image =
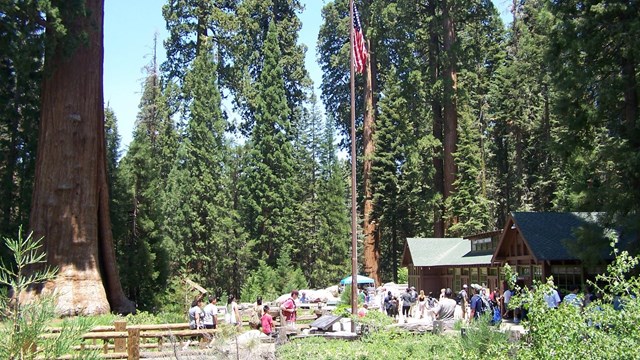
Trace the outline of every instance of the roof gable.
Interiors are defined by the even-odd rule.
[[[571,244],[577,242],[575,231],[586,225],[597,226],[597,222],[602,213],[581,213],[559,212],[513,212],[511,215],[513,222],[536,259],[542,261],[551,260],[578,260],[578,258],[571,249]]]

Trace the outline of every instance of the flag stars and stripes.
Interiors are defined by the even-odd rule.
[[[355,71],[359,73],[363,73],[365,68],[366,62],[368,57],[368,53],[365,44],[364,38],[360,21],[360,17],[354,2],[353,7],[353,18],[354,38],[354,42],[353,46],[352,55]]]

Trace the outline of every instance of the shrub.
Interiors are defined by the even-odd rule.
[[[386,327],[393,324],[394,322],[393,318],[388,316],[384,312],[373,310],[368,312],[364,317],[358,317],[357,322],[368,327],[370,332],[376,332],[380,331]]]
[[[283,251],[280,257],[277,261],[277,267],[273,268],[267,264],[264,260],[259,260],[258,268],[251,273],[247,278],[244,283],[241,290],[241,300],[244,302],[254,302],[259,295],[265,300],[278,298],[280,295],[288,293],[295,289],[302,289],[307,288],[308,284],[301,270],[292,264],[289,255],[289,251]]]
[[[9,320],[0,325],[0,359],[33,359],[37,357],[45,359],[54,359],[73,352],[72,346],[80,343],[81,335],[89,330],[94,325],[89,318],[79,317],[72,319],[65,319],[62,323],[60,335],[53,337],[44,337],[47,328],[55,318],[55,295],[41,296],[30,302],[24,303],[17,301],[30,286],[51,280],[56,276],[56,270],[45,266],[43,270],[28,272],[26,268],[44,263],[46,254],[40,251],[42,239],[35,240],[30,233],[27,238],[23,238],[21,227],[17,239],[4,238],[7,247],[13,256],[15,263],[15,267],[6,266],[4,262],[0,264],[0,284],[13,288],[14,296],[11,302],[3,293],[3,310],[7,315]],[[95,353],[88,351],[82,355],[84,359],[98,358]]]
[[[408,269],[407,267],[403,267],[399,269],[398,270],[398,275],[397,273],[398,283],[401,284],[407,284],[408,282]]]
[[[640,342],[640,331],[637,326],[640,321],[640,305],[636,295],[640,293],[640,283],[638,277],[628,275],[637,266],[639,258],[630,256],[625,252],[616,255],[614,262],[608,266],[606,273],[597,277],[596,283],[591,283],[598,293],[602,294],[602,299],[593,301],[583,309],[575,306],[563,304],[557,309],[549,309],[544,300],[544,294],[550,290],[551,284],[536,282],[536,291],[524,290],[520,298],[528,312],[528,320],[523,324],[528,331],[526,341],[522,343],[518,352],[518,359],[554,359],[571,358],[602,359],[639,358],[634,349]],[[623,305],[616,311],[613,303],[618,298]]]
[[[460,338],[461,345],[464,354],[468,355],[468,357],[474,357],[498,359],[505,359],[509,358],[509,347],[511,346],[508,341],[508,337],[505,333],[498,331],[495,326],[489,325],[492,317],[488,312],[478,319],[472,322],[471,326],[466,328],[465,335]]]

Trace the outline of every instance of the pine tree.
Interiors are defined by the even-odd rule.
[[[248,162],[243,179],[244,189],[244,216],[251,239],[256,242],[254,252],[257,258],[266,258],[269,265],[274,265],[284,246],[290,239],[292,232],[291,218],[293,214],[293,186],[295,171],[292,145],[291,126],[289,119],[290,110],[287,105],[283,72],[280,62],[281,58],[276,25],[272,20],[263,50],[264,65],[256,85],[256,95],[252,105],[255,109],[255,124],[252,131],[249,145]]]
[[[318,208],[318,196],[320,180],[320,173],[318,160],[320,148],[322,120],[321,114],[316,102],[315,95],[311,95],[310,109],[305,111],[294,137],[293,148],[294,163],[297,180],[293,183],[294,199],[293,204],[294,208],[292,221],[294,235],[289,243],[293,252],[289,257],[303,269],[307,278],[313,282],[309,276],[312,269],[312,265],[317,255],[310,251],[318,240],[318,231],[320,210]]]
[[[312,287],[320,287],[327,286],[335,282],[336,274],[348,272],[344,266],[348,258],[346,246],[349,238],[349,218],[345,204],[346,185],[336,155],[336,147],[333,143],[335,127],[329,126],[325,129],[324,122],[314,96],[312,94],[309,109],[299,127],[294,147],[296,180],[294,184],[294,208],[292,220],[294,237],[287,243],[291,252],[290,261],[302,269],[304,276]]]
[[[634,2],[619,2],[614,5],[595,1],[548,3],[549,10],[555,20],[550,32],[550,50],[548,56],[553,83],[557,88],[558,99],[554,106],[559,118],[556,137],[557,147],[565,165],[563,169],[568,175],[558,192],[558,206],[574,210],[595,211],[607,211],[612,218],[629,226],[638,239],[640,191],[640,137],[638,87],[639,38],[636,30],[640,22],[638,15],[639,5]]]
[[[306,46],[298,42],[298,37],[302,24],[297,15],[303,8],[299,0],[244,0],[238,6],[236,13],[237,29],[243,29],[235,32],[230,49],[233,64],[231,70],[233,74],[232,84],[229,88],[234,96],[234,102],[236,109],[242,116],[241,132],[246,136],[250,137],[251,130],[257,120],[256,98],[261,96],[253,85],[258,81],[264,69],[264,52],[271,23],[274,23],[280,55],[280,64],[284,85],[286,103],[289,110],[288,120],[292,125],[292,133],[297,130],[298,122],[302,120],[304,102],[307,100],[307,93],[311,88],[311,82],[305,66],[305,58]]]
[[[231,35],[235,25],[234,17],[239,0],[170,0],[161,8],[169,31],[169,39],[164,43],[167,50],[167,59],[161,68],[166,77],[165,81],[175,81],[181,85],[197,56],[202,50],[202,46],[205,41],[210,43],[209,51],[214,52],[214,60],[217,64],[217,81],[222,84],[226,83],[225,79],[228,74],[226,70],[229,57],[228,51],[231,45]]]
[[[231,282],[239,279],[229,276],[233,271],[223,260],[234,255],[235,251],[241,251],[242,246],[238,242],[243,237],[237,237],[235,233],[237,226],[234,214],[229,164],[230,160],[230,146],[225,134],[227,123],[221,112],[221,99],[216,78],[215,65],[209,51],[202,50],[197,57],[192,70],[188,73],[185,83],[184,93],[190,106],[190,118],[171,173],[165,199],[166,236],[174,242],[177,251],[173,255],[173,268],[180,269],[208,288],[229,290],[237,286]],[[237,250],[225,251],[227,246]]]
[[[493,185],[490,190],[491,197],[496,199],[496,207],[493,212],[497,221],[496,226],[501,227],[509,212],[517,210],[529,210],[538,211],[551,208],[556,184],[559,176],[557,160],[552,151],[552,130],[554,116],[550,109],[554,96],[554,89],[550,81],[549,69],[544,58],[547,47],[547,32],[550,27],[548,12],[544,10],[541,2],[532,1],[516,7],[505,51],[507,56],[498,64],[489,93],[487,131],[491,136],[489,143],[492,148],[489,166],[492,171]]]
[[[323,72],[321,87],[321,99],[328,114],[332,114],[338,131],[343,137],[340,146],[344,149],[349,149],[351,124],[350,115],[350,77],[349,59],[350,54],[349,39],[350,28],[349,19],[349,6],[347,0],[338,0],[327,3],[322,9],[323,23],[320,28],[318,43],[319,62]],[[362,115],[364,110],[363,81],[362,76],[356,76],[356,128],[360,127],[362,123]],[[360,132],[356,132],[357,144],[361,143]],[[360,146],[357,151],[361,151]]]
[[[483,175],[484,164],[481,157],[480,140],[481,133],[479,122],[468,114],[460,116],[460,137],[456,159],[459,173],[455,183],[456,191],[447,201],[447,208],[451,212],[450,217],[458,218],[458,222],[451,225],[448,230],[449,237],[462,236],[489,231],[493,229],[491,224],[493,219],[490,212],[490,205]]]
[[[20,225],[26,226],[29,220],[35,163],[35,155],[39,128],[40,90],[45,43],[43,23],[40,18],[41,11],[46,11],[47,4],[41,4],[31,1],[15,1],[9,6],[3,6],[2,24],[0,30],[0,93],[0,237],[12,237],[17,233]],[[0,257],[10,263],[11,257],[4,244],[0,244]]]
[[[384,90],[385,96],[380,102],[380,114],[375,136],[377,147],[376,155],[373,160],[372,179],[372,186],[374,191],[375,211],[373,215],[379,246],[376,251],[382,265],[384,279],[397,279],[398,264],[399,258],[398,254],[404,241],[403,238],[410,234],[410,227],[406,227],[408,210],[402,200],[404,197],[402,183],[403,172],[406,161],[407,133],[411,126],[411,120],[406,115],[407,99],[402,96],[402,91],[396,71],[393,67],[389,72]]]
[[[118,166],[114,202],[118,210],[118,216],[114,220],[114,234],[123,286],[129,297],[135,300],[140,309],[149,310],[159,307],[158,297],[167,284],[169,273],[168,250],[163,242],[160,229],[162,223],[161,212],[161,200],[158,196],[166,186],[167,172],[163,171],[175,156],[172,144],[175,134],[166,105],[166,99],[161,92],[155,55],[147,69],[147,76],[144,81],[133,139],[126,154]]]
[[[112,228],[116,253],[118,255],[119,242],[126,230],[128,216],[126,202],[126,186],[120,173],[119,166],[121,137],[118,131],[117,119],[113,109],[108,106],[105,109],[105,126],[107,157],[107,172],[109,189],[110,209],[110,217],[112,221]],[[121,280],[124,287],[126,276],[121,276]]]
[[[448,225],[447,236],[464,236],[494,229],[494,219],[491,212],[487,161],[489,157],[489,149],[486,137],[487,122],[489,107],[489,85],[500,62],[504,58],[503,43],[504,33],[502,23],[495,8],[489,3],[485,3],[460,17],[458,32],[460,66],[458,74],[458,141],[457,150],[454,156],[458,171],[454,186],[455,190],[446,201],[445,206],[448,213],[446,218],[458,220]]]
[[[346,164],[338,159],[335,141],[335,128],[333,118],[325,121],[324,132],[319,142],[317,153],[318,172],[315,183],[315,201],[313,222],[311,227],[314,232],[313,242],[307,245],[310,263],[302,266],[311,287],[325,287],[335,283],[338,274],[345,274],[350,272],[350,250],[351,246],[350,235],[350,213],[347,198],[349,198]]]

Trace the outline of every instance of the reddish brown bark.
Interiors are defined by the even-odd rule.
[[[454,184],[457,174],[457,168],[454,157],[457,150],[457,142],[458,138],[457,133],[457,75],[455,50],[453,46],[456,36],[454,23],[449,13],[449,6],[447,1],[443,1],[442,8],[443,24],[444,36],[443,40],[445,56],[444,85],[444,131],[443,135],[444,139],[443,150],[443,177],[444,181],[443,194],[443,202],[452,195],[455,190]],[[449,225],[458,221],[455,218],[448,219]]]
[[[440,52],[438,32],[436,22],[432,21],[430,24],[430,43],[428,57],[428,61],[429,71],[432,83],[436,82],[440,76],[439,63]],[[441,144],[444,142],[443,135],[443,125],[442,104],[440,98],[437,94],[432,94],[431,99],[431,106],[433,114],[433,135]],[[433,157],[434,173],[434,188],[439,194],[443,194],[444,190],[443,163],[441,147],[440,151],[436,152]],[[434,211],[434,236],[439,238],[444,237],[445,231],[443,214],[445,209],[443,200]],[[436,6],[434,2],[428,2],[427,7],[428,11],[433,20],[436,18]]]
[[[86,0],[87,16],[79,16],[72,22],[66,24],[70,34],[87,33],[87,42],[78,44],[71,54],[64,53],[59,47],[46,55],[47,76],[43,81],[40,131],[31,217],[31,227],[36,237],[44,237],[44,249],[47,254],[47,263],[59,269],[57,277],[45,286],[45,290],[56,291],[58,297],[56,307],[58,314],[66,316],[82,314],[87,315],[107,313],[111,310],[122,313],[134,311],[133,304],[124,296],[117,271],[109,216],[103,105],[103,0]]]
[[[373,196],[371,186],[371,178],[372,160],[375,150],[375,145],[373,137],[375,129],[375,100],[373,95],[375,87],[375,68],[374,70],[375,58],[374,50],[369,44],[369,55],[365,75],[365,107],[363,123],[363,186],[364,190],[363,223],[364,234],[363,251],[363,263],[364,269],[368,276],[372,278],[378,286],[381,283],[379,262],[380,254],[378,233],[376,224],[372,222],[371,215],[373,211]]]

